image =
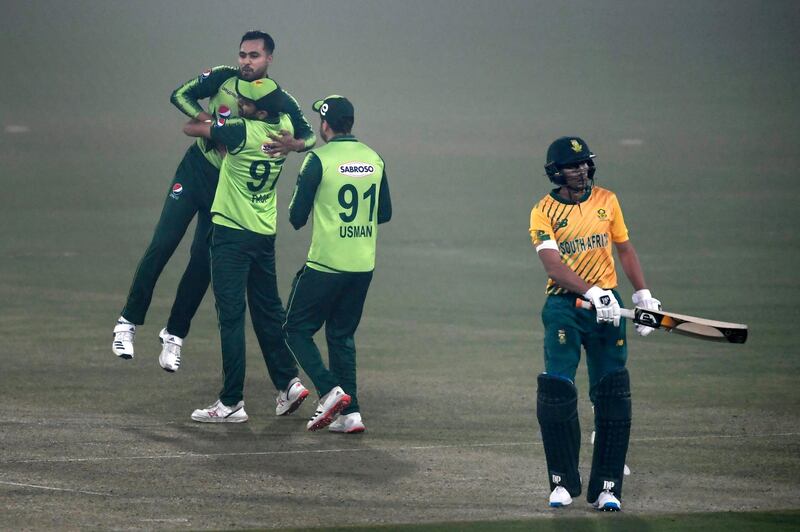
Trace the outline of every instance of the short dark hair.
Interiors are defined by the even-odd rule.
[[[334,133],[341,134],[350,134],[354,123],[354,117],[341,117],[333,123],[327,120],[326,121]]]
[[[267,33],[260,31],[256,30],[252,30],[245,33],[242,37],[240,42],[240,46],[244,41],[257,40],[262,40],[264,49],[271,55],[274,51],[275,47],[275,43],[272,37]]]

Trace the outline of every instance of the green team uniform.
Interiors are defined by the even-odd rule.
[[[275,186],[286,158],[272,158],[261,149],[270,134],[282,129],[293,131],[289,115],[282,114],[273,120],[218,119],[211,129],[211,139],[225,146],[228,152],[222,163],[217,191],[211,210],[213,225],[211,256],[212,284],[216,301],[222,348],[224,382],[219,398],[223,404],[230,406],[242,401],[245,372],[245,298],[249,304],[251,319],[272,381],[277,389],[285,389],[298,372],[295,362],[283,343],[281,328],[286,316],[278,293],[275,266],[276,202]]]
[[[313,234],[307,261],[295,277],[287,307],[287,315],[283,330],[287,346],[313,382],[321,397],[338,385],[351,397],[351,404],[341,413],[346,414],[359,411],[356,380],[356,356],[354,334],[360,320],[375,264],[375,254],[378,225],[391,219],[392,207],[383,160],[376,152],[349,134],[333,138],[326,146],[312,150],[304,161],[290,207],[290,221],[297,230],[304,225],[313,209]],[[325,323],[330,369],[325,366],[312,337]]]
[[[137,325],[143,324],[158,278],[183,237],[193,217],[197,214],[197,224],[190,252],[190,260],[181,278],[166,329],[172,334],[183,338],[188,334],[191,321],[207,290],[210,281],[209,240],[212,225],[210,211],[218,181],[222,158],[214,143],[199,138],[186,152],[170,184],[152,240],[137,267],[122,316]],[[208,97],[208,112],[216,118],[236,117],[238,113],[236,85],[238,69],[230,66],[221,66],[205,71],[199,76],[183,84],[172,93],[171,102],[182,112],[194,119],[204,110],[197,102]],[[285,92],[285,113],[290,117],[296,138],[304,139],[306,150],[314,145],[316,138],[295,99]]]

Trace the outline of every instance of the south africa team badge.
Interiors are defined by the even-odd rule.
[[[183,191],[183,186],[179,183],[175,183],[172,187],[171,191],[169,195],[172,199],[178,200]]]

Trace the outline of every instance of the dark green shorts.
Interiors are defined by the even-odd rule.
[[[568,378],[574,382],[581,354],[581,346],[585,349],[591,396],[595,386],[606,374],[625,367],[627,356],[627,348],[625,320],[621,320],[620,327],[615,327],[611,324],[597,324],[595,311],[575,308],[576,294],[549,295],[542,311],[542,318],[545,330],[544,345],[545,371],[549,374]],[[618,292],[613,292],[622,306]]]

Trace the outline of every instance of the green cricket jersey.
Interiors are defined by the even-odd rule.
[[[239,72],[237,68],[229,66],[219,66],[204,71],[201,75],[188,81],[179,87],[172,93],[171,102],[182,112],[192,118],[196,118],[203,110],[197,100],[208,98],[208,113],[216,118],[230,119],[238,116],[238,95],[236,91],[236,81]],[[305,143],[304,151],[313,147],[316,141],[316,136],[301,110],[296,100],[288,92],[282,91],[285,96],[284,112],[289,115],[293,126],[295,138],[303,139]],[[218,168],[221,167],[223,157],[214,147],[213,143],[204,138],[198,138],[197,142],[202,151],[211,164]]]
[[[329,143],[310,152],[304,161],[290,207],[290,221],[296,229],[305,225],[309,214],[313,208],[313,232],[307,263],[310,268],[328,272],[365,272],[374,270],[378,225],[391,219],[391,202],[384,162],[379,154],[350,135],[344,135],[332,139]]]
[[[225,146],[228,151],[222,162],[219,181],[211,211],[213,223],[236,229],[244,229],[260,234],[275,235],[277,218],[275,187],[286,157],[272,158],[264,151],[264,145],[269,139],[268,135],[276,133],[282,129],[294,132],[290,116],[282,113],[278,117],[264,121],[236,118],[227,120],[219,118],[211,127],[211,139]]]

